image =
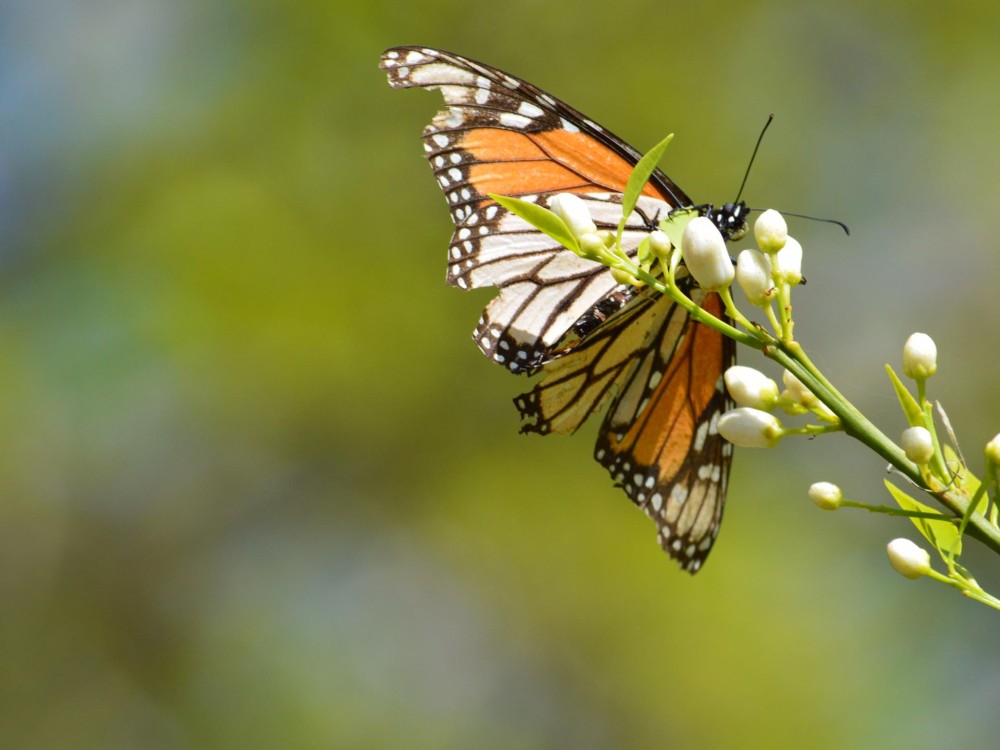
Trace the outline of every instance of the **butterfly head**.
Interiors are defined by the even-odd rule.
[[[719,230],[727,242],[738,241],[745,237],[749,230],[747,219],[749,210],[744,200],[734,203],[725,203],[718,211],[710,204],[699,208],[700,215],[708,217]]]

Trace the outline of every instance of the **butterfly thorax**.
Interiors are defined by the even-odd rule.
[[[726,203],[717,211],[712,204],[707,204],[697,207],[699,215],[708,217],[719,230],[727,242],[740,241],[749,231],[747,220],[748,209],[744,200],[734,203]]]

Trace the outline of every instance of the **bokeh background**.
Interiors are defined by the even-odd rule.
[[[797,333],[840,387],[891,435],[904,427],[883,372],[915,329],[938,340],[942,368],[933,381],[971,458],[1000,429],[997,198],[1000,193],[1000,4],[890,2],[477,2],[365,3],[259,0],[51,0],[0,5],[0,405],[0,746],[7,748],[568,748],[985,747],[995,745],[999,615],[928,581],[907,582],[888,568],[883,545],[897,535],[916,536],[907,523],[856,512],[821,513],[804,498],[810,481],[836,480],[855,498],[884,502],[883,463],[843,437],[791,442],[772,452],[737,451],[726,524],[706,569],[691,579],[656,548],[653,529],[591,459],[594,424],[570,439],[520,437],[512,398],[528,386],[483,360],[468,336],[489,293],[462,294],[443,285],[449,215],[423,158],[418,134],[440,104],[435,93],[390,91],[376,63],[383,48],[400,44],[442,46],[494,64],[549,89],[643,149],[675,131],[664,167],[697,201],[731,200],[766,114],[777,114],[745,193],[751,204],[838,218],[851,224],[851,238],[824,224],[793,221],[810,283],[797,294]],[[986,587],[1000,588],[997,560],[971,550],[969,563]]]

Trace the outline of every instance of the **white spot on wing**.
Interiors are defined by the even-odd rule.
[[[688,488],[678,484],[673,486],[670,493],[670,498],[673,503],[680,504],[684,503],[688,496]]]
[[[520,104],[517,111],[522,115],[529,118],[536,118],[544,114],[544,111],[536,105],[530,102],[525,101]]]
[[[562,129],[568,132],[573,133],[580,132],[579,127],[565,118],[561,118],[561,125]]]
[[[709,423],[703,422],[698,426],[692,446],[695,451],[701,451],[704,447],[709,429]]]
[[[500,114],[499,119],[501,125],[507,127],[521,130],[531,124],[532,120],[528,117],[514,113],[505,112]]]

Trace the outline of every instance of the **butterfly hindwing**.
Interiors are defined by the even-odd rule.
[[[658,326],[659,344],[647,349],[605,417],[594,454],[633,501],[655,521],[661,546],[689,572],[697,572],[710,551],[721,523],[733,446],[718,433],[718,419],[732,405],[725,390],[721,372],[735,361],[735,342],[713,329],[693,322],[678,306],[672,306]],[[721,317],[723,308],[716,294],[704,299],[705,308]]]
[[[733,342],[711,328],[694,323],[684,310],[666,297],[638,296],[578,345],[544,364],[542,378],[532,391],[514,400],[523,418],[522,432],[571,433],[604,404],[610,402],[595,448],[595,456],[625,493],[655,521],[661,546],[687,570],[695,573],[702,565],[719,530],[733,448],[717,432],[718,417],[730,405],[721,381],[722,368],[734,360]],[[717,315],[722,311],[717,296],[706,298],[705,307]]]

